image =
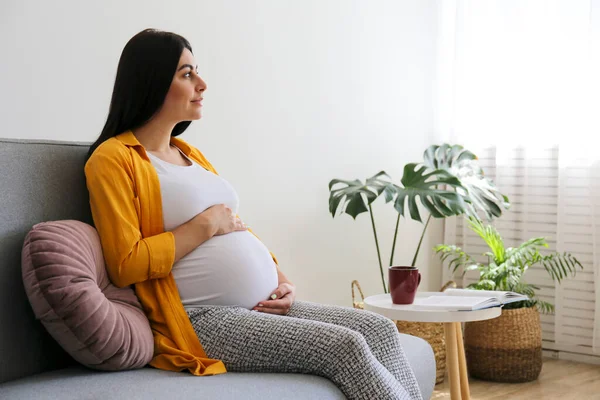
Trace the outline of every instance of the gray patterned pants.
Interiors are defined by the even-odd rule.
[[[208,357],[222,360],[229,371],[244,372],[277,372],[304,373],[326,377],[339,387],[348,399],[388,400],[422,400],[416,379],[403,351],[396,326],[392,321],[375,313],[351,308],[296,301],[286,317],[252,311],[241,307],[211,306],[200,307],[187,312],[190,320]]]

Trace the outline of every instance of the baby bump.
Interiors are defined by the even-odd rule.
[[[275,264],[265,246],[253,235],[249,232],[243,231],[216,236],[205,242],[176,263],[173,268],[173,272],[183,304],[186,308],[208,305],[240,306],[250,309],[262,300],[266,300],[277,286],[277,273]]]

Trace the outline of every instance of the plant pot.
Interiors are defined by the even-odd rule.
[[[484,321],[466,322],[464,331],[466,359],[469,373],[473,377],[484,380],[499,382],[527,382],[537,379],[541,371],[542,364],[540,315],[536,307],[502,310],[501,317]]]

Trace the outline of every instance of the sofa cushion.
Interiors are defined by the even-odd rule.
[[[149,368],[145,368],[133,371],[113,372],[97,372],[75,367],[45,373],[6,383],[0,385],[0,395],[8,399],[51,400],[105,399],[118,400],[182,399],[257,400],[273,399],[300,400],[312,399],[333,400],[342,400],[346,398],[334,384],[325,378],[304,374],[280,373],[240,373],[232,372],[211,376],[194,376],[188,373],[166,371]]]
[[[0,385],[0,394],[9,399],[48,400],[100,399],[123,400],[172,398],[179,399],[216,397],[221,400],[246,399],[283,399],[287,400],[302,399],[344,399],[342,392],[330,381],[325,378],[305,374],[259,373],[230,373],[205,377],[197,377],[188,373],[164,371],[148,368],[131,371],[111,373],[101,373],[84,369],[80,367],[73,367],[32,376]],[[424,400],[432,396],[435,381],[435,361],[432,347],[421,338],[400,334],[400,339],[407,358],[415,374]]]
[[[89,367],[102,370],[118,370],[140,368],[147,364],[153,356],[153,338],[149,323],[132,288],[118,288],[110,283],[106,271],[99,238],[95,229],[89,225],[75,220],[65,220],[40,223],[34,226],[26,236],[22,251],[22,273],[25,289],[34,313],[52,336],[74,359]]]
[[[49,370],[61,368],[74,364],[75,360],[64,351],[35,317],[26,295],[22,279],[21,256],[25,236],[35,224],[44,221],[73,219],[93,224],[92,220],[87,189],[83,170],[90,144],[84,143],[30,140],[0,139],[0,182],[0,379],[0,383]]]

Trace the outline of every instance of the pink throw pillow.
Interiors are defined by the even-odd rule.
[[[97,232],[92,226],[76,220],[66,220],[40,223],[34,226],[25,239],[22,251],[22,274],[26,292],[35,314],[55,340],[77,361],[88,367],[101,370],[119,370],[140,368],[149,363],[153,355],[153,337],[149,323],[132,288],[116,288],[109,280],[106,270],[100,242]]]

